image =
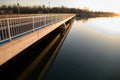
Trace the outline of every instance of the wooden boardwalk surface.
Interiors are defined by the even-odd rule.
[[[45,36],[57,28],[61,25],[65,23],[65,22],[69,20],[75,16],[73,13],[71,16],[61,21],[54,24],[53,24],[41,29],[29,34],[29,35],[24,36],[18,39],[14,40],[11,42],[4,45],[0,46],[0,65],[4,64],[6,62],[18,54],[25,49],[31,45]]]

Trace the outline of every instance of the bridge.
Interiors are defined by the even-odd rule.
[[[67,23],[71,23],[70,22],[75,16],[75,14],[33,14],[31,15],[8,15],[7,18],[4,16],[0,16],[0,65],[2,65],[11,59],[15,56],[19,54],[19,53],[27,48],[39,40],[43,38],[47,35],[53,31],[58,28],[62,28],[66,29],[66,27]]]

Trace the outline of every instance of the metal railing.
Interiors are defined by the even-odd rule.
[[[49,14],[8,14],[10,15],[4,14],[6,15],[0,15],[0,19],[5,18],[13,18],[20,17],[24,17],[37,16],[42,16],[49,15]],[[51,13],[50,16],[51,15],[52,15]],[[55,14],[53,14],[53,15],[54,15]]]
[[[36,16],[22,17],[12,18],[8,18],[0,19],[0,44],[6,41],[8,41],[8,42],[19,37],[27,34],[31,32],[35,32],[34,31],[47,26],[51,24],[53,24],[66,18],[70,16],[71,15],[65,14],[59,14],[55,15],[51,15],[45,16],[47,15],[43,16]]]

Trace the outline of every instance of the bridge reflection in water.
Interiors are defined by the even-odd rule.
[[[43,80],[51,65],[56,56],[59,49],[68,33],[71,27],[72,23],[68,22],[67,24],[66,22],[67,28],[65,29],[62,28],[63,25],[62,25],[58,28],[52,32],[48,35],[44,37],[44,38],[37,42],[36,43],[25,50],[3,65],[0,70],[2,71],[0,73],[2,73],[0,76],[1,79],[4,80],[4,79],[7,80],[7,79],[16,80],[16,79],[19,80]]]

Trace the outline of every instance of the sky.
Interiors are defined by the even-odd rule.
[[[120,13],[120,0],[18,0],[19,4],[22,5],[27,5],[31,6],[36,5],[44,5],[53,7],[56,6],[63,6],[61,5],[71,8],[88,8],[89,10],[96,11],[104,11],[115,12]],[[16,4],[17,2],[17,0],[0,0],[0,5],[5,4]]]

